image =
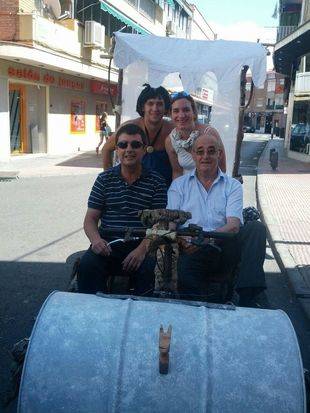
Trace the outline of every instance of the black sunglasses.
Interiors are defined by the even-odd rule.
[[[126,141],[119,141],[116,146],[121,149],[125,149],[130,145],[132,149],[138,149],[144,146],[144,144],[143,143],[139,141],[134,140],[130,142]]]

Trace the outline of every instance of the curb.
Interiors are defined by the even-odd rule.
[[[258,163],[256,183],[256,189],[257,205],[261,215],[261,221],[265,224],[267,231],[267,237],[275,258],[281,270],[287,277],[292,291],[299,302],[308,318],[310,320],[310,289],[306,283],[301,272],[299,271],[298,267],[286,246],[277,244],[274,240],[281,240],[281,236],[278,227],[278,225],[273,222],[272,217],[268,216],[268,206],[262,200],[262,193],[264,193],[264,189],[260,181],[260,177],[263,163],[265,163],[267,158],[266,153],[274,146],[275,146],[273,141],[269,140],[264,149],[261,155]],[[281,157],[278,162],[281,164]]]

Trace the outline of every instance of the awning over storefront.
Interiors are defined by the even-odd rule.
[[[168,5],[173,8],[175,8],[174,1],[172,0],[165,0]]]
[[[101,1],[100,2],[100,6],[101,10],[106,12],[110,14],[114,17],[122,22],[128,26],[129,26],[136,30],[138,33],[143,34],[148,34],[150,33],[132,20],[117,10],[113,7]]]
[[[292,65],[294,65],[296,71],[299,58],[310,52],[310,21],[306,22],[306,23],[299,27],[292,33],[284,38],[275,45],[274,56],[274,63],[276,71],[286,75],[290,75],[292,70]]]

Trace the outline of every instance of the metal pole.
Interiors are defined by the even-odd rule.
[[[233,170],[232,175],[234,177],[240,177],[239,171],[241,151],[241,147],[244,135],[243,130],[244,119],[245,105],[245,98],[246,92],[245,94],[246,82],[246,74],[249,66],[244,66],[241,72],[240,89],[240,104],[239,113],[238,128],[236,144],[235,149],[235,153]]]
[[[121,121],[121,117],[122,99],[122,95],[123,75],[123,69],[119,69],[118,84],[117,95],[115,111],[116,119],[116,130],[120,125]]]

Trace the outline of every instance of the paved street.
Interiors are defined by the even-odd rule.
[[[287,313],[293,324],[298,337],[303,360],[305,368],[310,369],[310,324],[301,307],[291,290],[286,276],[282,273],[275,259],[269,243],[267,243],[267,251],[264,269],[266,274],[267,284],[268,287],[265,294],[260,297],[259,303],[262,307],[276,309],[281,309]],[[256,180],[257,164],[270,135],[246,134],[242,149],[241,159],[242,159],[240,171],[243,176],[244,182],[244,205],[249,206],[251,205],[256,206]]]
[[[71,176],[66,175],[22,178],[8,182],[0,182],[1,190],[1,205],[0,228],[2,239],[0,254],[0,312],[1,316],[0,327],[0,387],[2,391],[9,374],[10,361],[7,352],[12,346],[16,342],[30,334],[36,316],[43,302],[50,292],[54,290],[64,290],[67,285],[72,264],[65,264],[72,253],[88,248],[88,241],[85,236],[82,227],[83,218],[86,208],[88,193],[97,173],[98,169],[87,169],[88,174],[83,173],[77,174],[78,167],[75,174]],[[15,411],[12,406],[5,411]]]
[[[51,291],[57,289],[62,290],[66,288],[71,267],[70,262],[66,263],[71,254],[84,249],[89,245],[82,229],[82,222],[88,194],[93,181],[99,170],[98,158],[87,155],[80,157],[81,163],[77,160],[65,162],[65,164],[75,165],[73,174],[69,175],[66,168],[55,170],[50,168],[41,173],[42,167],[35,168],[35,160],[31,168],[31,173],[23,173],[20,179],[7,182],[0,182],[1,192],[1,201],[0,231],[5,242],[1,245],[0,258],[0,312],[3,316],[0,321],[0,381],[2,390],[9,375],[9,359],[6,352],[16,341],[30,334],[32,326],[38,311],[44,300]],[[277,265],[270,247],[268,245],[265,265],[268,287],[267,293],[260,298],[259,303],[262,307],[283,309],[290,317],[298,335],[305,366],[310,367],[310,353],[309,348],[310,338],[309,323],[298,303],[291,294],[286,279]],[[256,196],[255,192],[257,163],[269,136],[248,134],[243,144],[241,169],[244,179],[244,190],[245,206],[256,205]],[[17,407],[14,402],[5,412],[14,413]]]

